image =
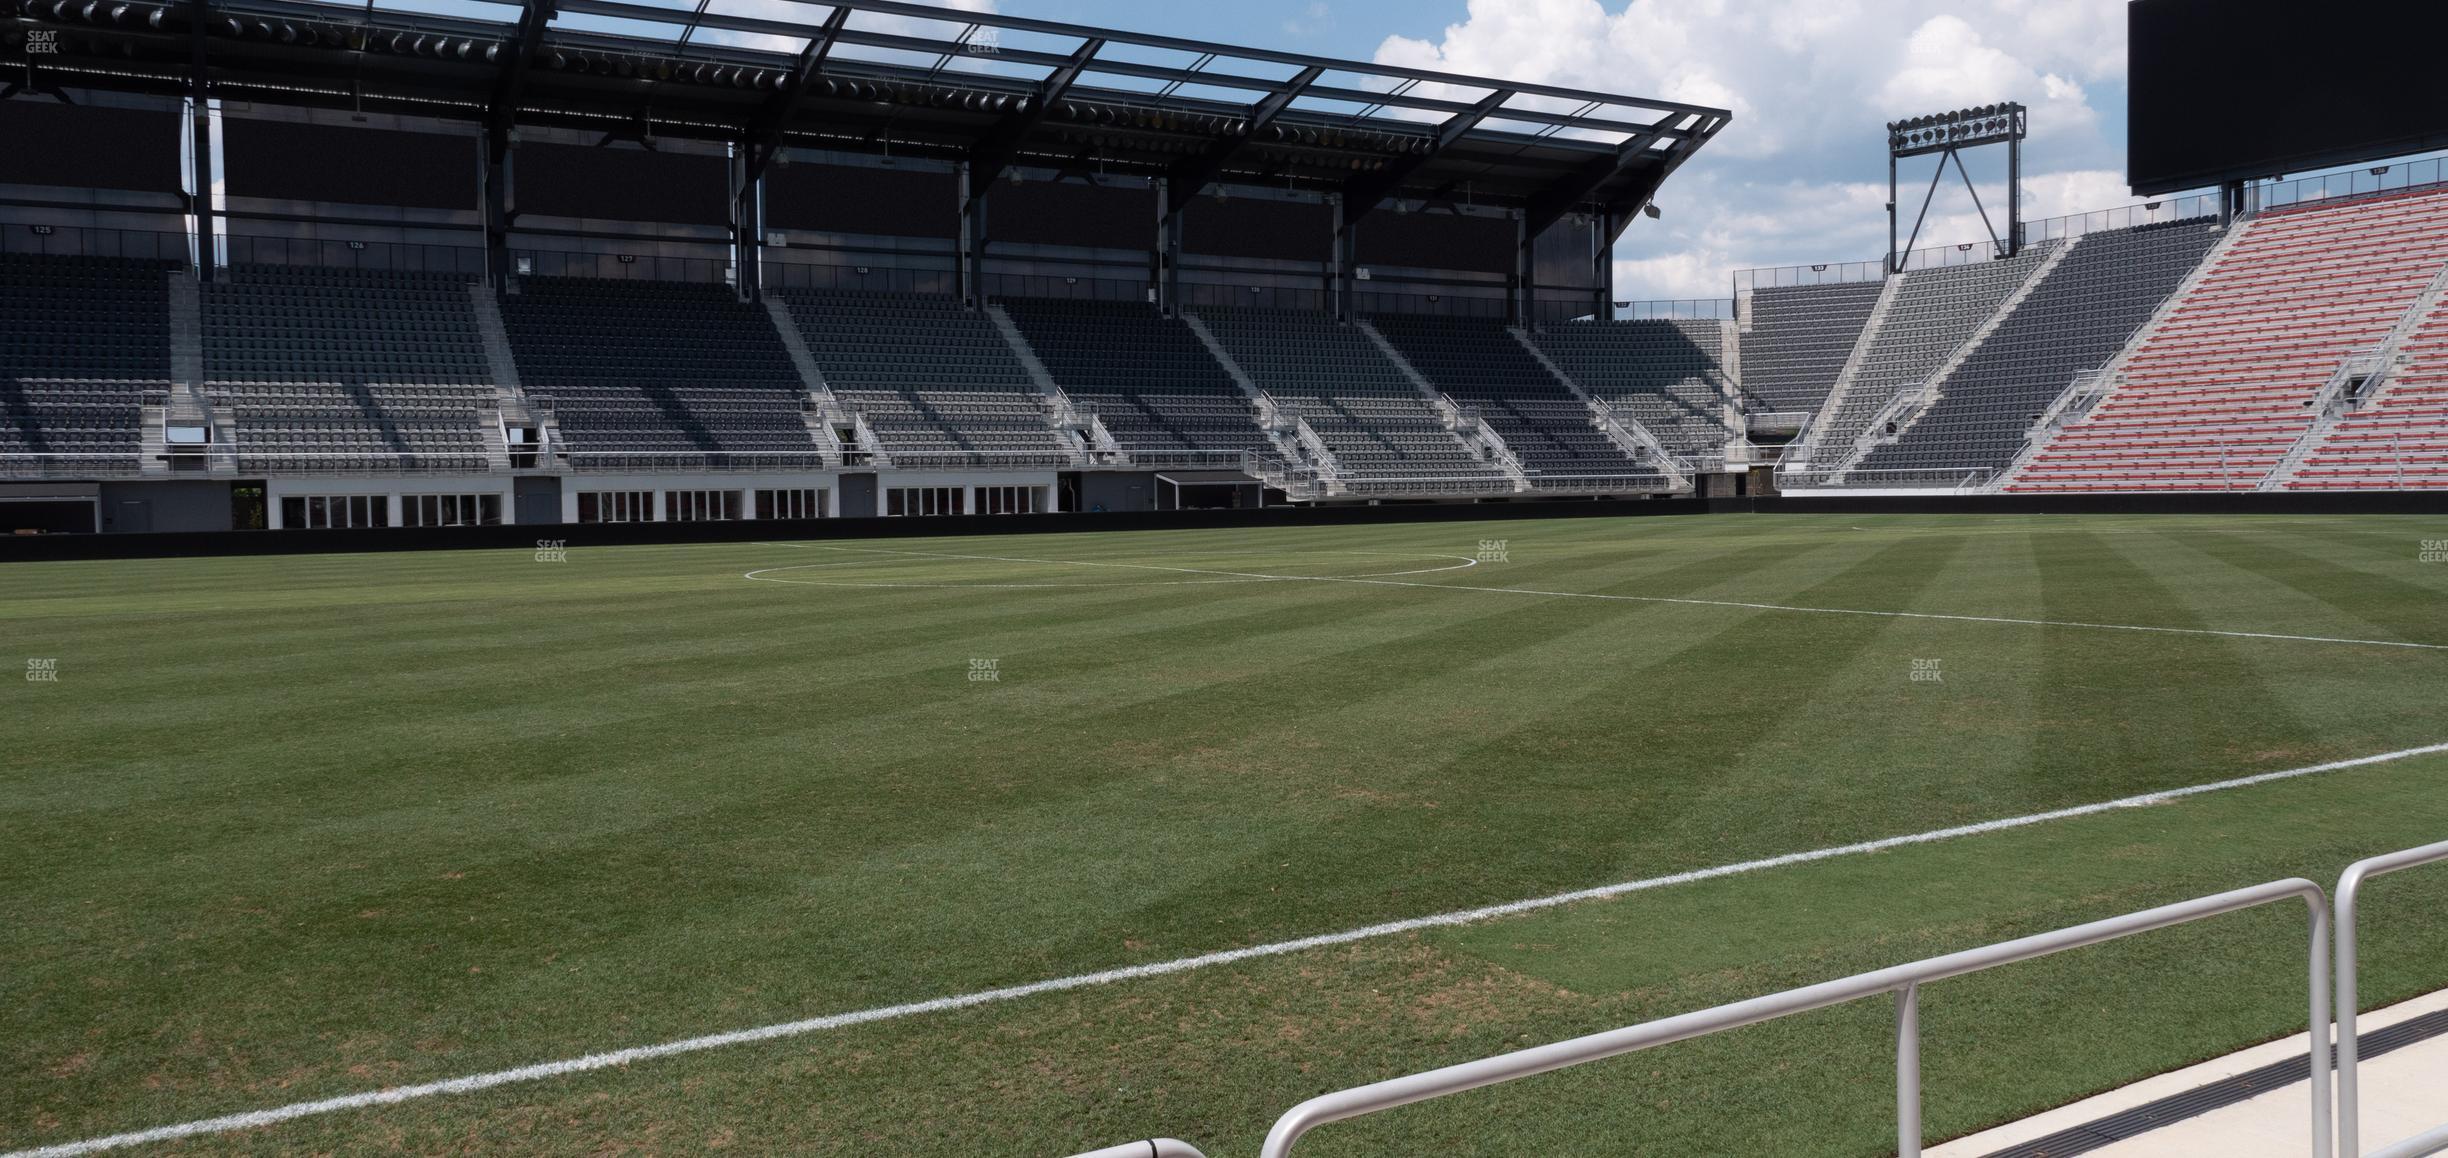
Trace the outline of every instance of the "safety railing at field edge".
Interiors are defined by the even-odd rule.
[[[2420,1158],[2448,1150],[2448,1124],[2367,1153],[2361,1147],[2359,1112],[2359,1049],[2358,1016],[2357,908],[2363,883],[2373,877],[2448,860],[2448,841],[2356,861],[2343,872],[2335,892],[2337,1121],[2340,1153],[2345,1158]]]
[[[1918,1158],[1922,1151],[1918,989],[1925,984],[2287,900],[2302,899],[2308,910],[2308,1042],[2325,1045],[2330,1022],[2329,898],[2318,884],[2301,878],[2288,878],[1689,1013],[1326,1094],[1297,1105],[1274,1122],[1261,1151],[1262,1158],[1287,1158],[1300,1140],[1319,1127],[1414,1103],[1885,994],[1896,997],[1896,1121],[1899,1158]],[[2330,1052],[2316,1047],[2312,1051],[2310,1131],[2314,1158],[2330,1158],[2332,1145]],[[1146,1152],[1141,1143],[1095,1151],[1078,1158],[1114,1158]],[[2410,1158],[2427,1150],[2388,1156]],[[1168,1155],[1196,1155],[1186,1148]]]
[[[1897,999],[1897,1141],[1899,1158],[1917,1158],[1922,1153],[1919,1054],[1919,987],[1923,984],[2295,898],[2305,901],[2309,910],[2308,1027],[2311,1042],[2320,1043],[2329,1024],[2328,897],[2315,882],[2294,877],[1744,1001],[1324,1095],[1298,1105],[1278,1119],[1262,1147],[1262,1158],[1287,1158],[1298,1141],[1317,1127],[1425,1100],[1888,993]],[[2313,1049],[2311,1129],[2314,1158],[2330,1156],[2329,1051]]]

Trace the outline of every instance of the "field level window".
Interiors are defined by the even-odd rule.
[[[827,508],[826,493],[823,489],[767,489],[755,491],[755,518],[759,520],[788,519],[812,519],[825,517]]]
[[[583,523],[618,523],[652,521],[654,517],[653,491],[605,491],[601,492],[580,492],[578,496],[578,522]]]
[[[1037,513],[1039,488],[1027,486],[989,486],[978,488],[978,503],[979,513],[990,515],[1021,514]]]
[[[909,487],[887,489],[887,515],[898,517],[919,517],[957,515],[965,513],[965,490],[959,487]]]
[[[500,525],[500,496],[493,494],[429,494],[402,496],[402,524],[413,527]]]
[[[740,516],[740,493],[736,491],[719,490],[674,490],[665,493],[667,521],[724,521],[737,520]]]
[[[388,497],[383,495],[336,495],[332,496],[284,496],[281,500],[282,524],[285,529],[337,529],[388,526]]]

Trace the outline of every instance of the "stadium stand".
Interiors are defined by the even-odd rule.
[[[38,256],[0,254],[0,472],[31,473],[68,467],[114,470],[135,469],[141,451],[144,394],[167,391],[171,374],[167,289],[168,263],[112,258]]]
[[[1875,281],[1758,289],[1751,296],[1740,341],[1742,361],[1741,387],[1755,409],[1782,412],[1815,412],[1820,409],[1846,363],[1880,295],[1883,283]]]
[[[2288,489],[2448,489],[2448,296],[2435,293],[2429,306],[2400,347],[2401,363],[2390,369],[2376,393],[2326,431],[2295,473],[2282,484]]]
[[[1478,457],[1402,372],[1369,337],[1321,312],[1216,307],[1197,311],[1197,316],[1254,383],[1281,407],[1307,423],[1332,454],[1337,474],[1351,490],[1365,491],[1404,482],[1426,484],[1421,490],[1454,483],[1478,490],[1510,489],[1510,480],[1500,469]]]
[[[1415,369],[1457,405],[1474,409],[1538,484],[1579,486],[1617,484],[1654,487],[1666,479],[1657,466],[1638,462],[1598,428],[1588,405],[1544,367],[1499,321],[1415,315],[1382,315],[1370,321]]]
[[[1980,346],[1937,386],[1938,394],[1892,443],[1876,446],[1855,468],[1889,483],[1946,482],[2007,466],[2023,449],[2028,428],[2077,374],[2100,367],[2122,349],[2203,259],[2220,233],[2210,219],[2193,219],[2085,235]]]
[[[231,408],[241,470],[334,471],[377,469],[486,470],[492,462],[485,431],[499,397],[487,371],[465,275],[243,265],[201,288],[205,380],[208,395]]]
[[[1884,317],[1875,321],[1854,371],[1837,385],[1812,426],[1810,464],[1814,470],[1832,470],[1842,466],[1874,418],[1894,401],[1898,392],[1921,384],[1946,363],[2041,265],[2058,242],[2049,241],[2028,248],[2013,257],[1970,265],[1921,270],[1904,274]]]
[[[1605,322],[1576,322],[1544,328],[1532,335],[1543,352],[1595,398],[1629,414],[1671,450],[1681,454],[1719,454],[1730,435],[1726,420],[1725,324],[1712,320],[1636,320]]]
[[[804,420],[806,394],[769,315],[720,284],[531,277],[503,303],[503,315],[523,387],[532,401],[549,398],[571,464],[595,468],[646,469],[713,466],[820,467],[824,459]]]
[[[1048,422],[1044,397],[992,322],[956,299],[939,295],[806,290],[781,291],[791,318],[837,399],[862,418],[889,459],[945,464],[1051,467],[1069,464],[1075,455]]]
[[[1012,298],[999,302],[1052,377],[1075,402],[1091,410],[1121,451],[1142,458],[1194,452],[1216,455],[1271,451],[1272,445],[1258,424],[1255,405],[1181,319],[1166,317],[1151,306],[1130,302]]]
[[[2142,339],[2094,410],[2055,433],[2007,482],[2008,491],[2254,490],[2272,475],[2317,417],[2307,408],[2351,356],[2375,350],[2448,260],[2448,191],[2428,190],[2270,210],[2253,217],[2190,292]]]

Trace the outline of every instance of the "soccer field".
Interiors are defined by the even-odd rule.
[[[1727,516],[603,548],[104,562],[0,564],[0,629],[12,674],[0,715],[0,1150],[44,1147],[407,1086],[406,1096],[175,1139],[175,1152],[754,1152],[1053,1155],[1160,1133],[1247,1155],[1279,1111],[1324,1091],[2290,874],[2327,882],[2357,857],[2448,837],[2448,753],[2406,754],[2448,739],[2448,518]],[[2302,912],[2270,909],[1932,986],[1923,999],[1929,1137],[1952,1136],[2303,1027]],[[1892,1153],[1890,1007],[1873,1001],[1325,1128],[1302,1153]],[[2374,1006],[2448,984],[2448,874],[2406,873],[2370,892],[2363,995]],[[1363,936],[1330,934],[2375,755],[2393,758],[2153,803]],[[625,1060],[606,1052],[678,1042],[687,1050]]]

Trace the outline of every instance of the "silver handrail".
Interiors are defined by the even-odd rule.
[[[2358,1014],[2357,908],[2363,884],[2372,877],[2448,860],[2448,841],[2359,860],[2344,870],[2335,892],[2337,1116],[2340,1152],[2348,1158],[2363,1154],[2360,1135],[2358,1067],[2359,1059]],[[2439,1128],[2370,1153],[2370,1158],[2418,1158],[2448,1149],[2448,1123]]]
[[[1703,1010],[1327,1094],[1301,1103],[1278,1119],[1264,1142],[1261,1158],[1287,1158],[1301,1138],[1318,1127],[1426,1100],[1887,993],[1897,998],[1897,1137],[1899,1158],[1917,1158],[1921,1154],[1918,998],[1919,985],[2293,898],[2305,900],[2309,911],[2309,1018],[2312,1066],[2311,1132],[2314,1158],[2331,1156],[2330,1052],[2322,1048],[2330,1020],[2328,897],[2317,883],[2290,878]]]

